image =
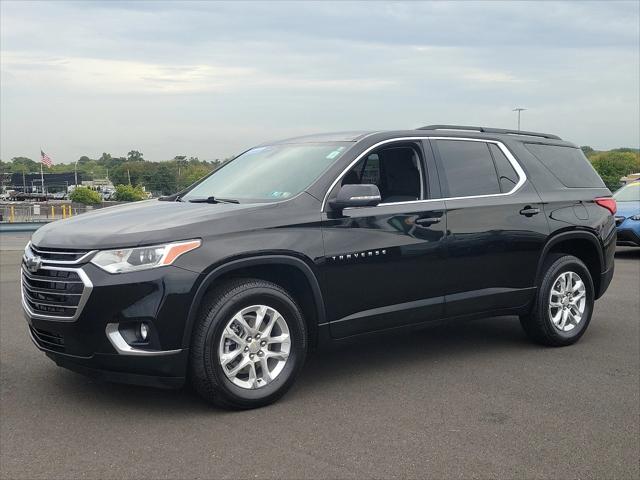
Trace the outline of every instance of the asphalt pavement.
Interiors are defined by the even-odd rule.
[[[640,478],[640,249],[619,248],[613,282],[607,294],[596,305],[593,321],[581,342],[571,347],[555,349],[532,345],[525,337],[516,318],[493,318],[433,328],[407,335],[380,337],[338,349],[318,352],[311,357],[293,389],[277,404],[255,411],[231,412],[210,407],[189,389],[174,391],[102,383],[57,367],[31,344],[20,307],[18,274],[20,251],[27,238],[16,234],[10,239],[2,234],[0,258],[0,478],[85,478],[90,479],[119,478],[426,478]]]

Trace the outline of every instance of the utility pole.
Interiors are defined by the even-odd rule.
[[[517,112],[518,121],[518,125],[517,130],[520,131],[521,129],[521,112],[527,110],[526,108],[522,108],[518,107],[513,109],[514,112]]]
[[[130,172],[128,168],[127,170],[128,180],[128,184],[131,185],[131,183]]]
[[[80,159],[76,160],[74,169],[75,179],[75,185],[77,188],[78,184],[77,169],[78,161]]]

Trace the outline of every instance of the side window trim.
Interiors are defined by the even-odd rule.
[[[431,140],[447,140],[466,141],[490,143],[496,144],[505,155],[513,167],[520,180],[509,192],[493,194],[474,195],[468,196],[435,198],[380,204],[384,206],[403,204],[428,202],[448,200],[495,197],[511,195],[515,193],[523,186],[527,179],[526,174],[516,159],[510,151],[501,141],[476,138],[448,137],[399,137],[381,141],[373,145],[357,156],[334,180],[325,194],[321,207],[321,212],[325,212],[328,202],[328,198],[331,192],[347,173],[366,155],[382,145],[393,142],[404,141],[416,141],[421,142],[428,141],[432,144]]]
[[[496,173],[498,178],[500,189],[502,193],[508,193],[503,191],[503,181],[502,183],[503,178],[513,183],[513,180],[510,178],[501,176],[500,169],[498,165],[498,160],[496,157],[496,155],[491,147],[491,144],[487,144],[496,169]],[[507,160],[513,169],[513,166],[506,156]],[[493,145],[497,148],[500,148],[496,145]],[[514,168],[514,172],[517,174]]]
[[[498,184],[498,188],[500,193],[505,193],[503,189],[500,172],[499,171],[497,162],[495,157],[490,147],[490,144],[486,143],[485,145],[489,153],[489,156],[492,160],[492,162],[496,176],[496,177]]]

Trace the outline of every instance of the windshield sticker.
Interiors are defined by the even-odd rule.
[[[338,147],[338,148],[329,153],[326,157],[328,159],[334,159],[340,155],[344,149],[346,147]]]
[[[290,196],[291,196],[291,192],[286,192],[274,191],[269,194],[269,195],[274,198],[286,198]]]

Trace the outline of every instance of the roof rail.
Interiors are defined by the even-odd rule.
[[[473,126],[451,125],[430,125],[428,126],[421,127],[417,130],[463,130],[476,131],[486,133],[505,134],[531,136],[535,136],[550,139],[563,140],[556,135],[543,133],[525,131],[504,129]]]

